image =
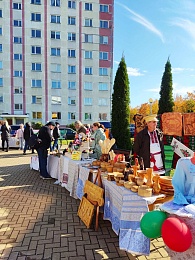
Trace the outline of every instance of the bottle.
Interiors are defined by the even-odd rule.
[[[125,163],[125,155],[123,153],[123,159],[122,159]]]

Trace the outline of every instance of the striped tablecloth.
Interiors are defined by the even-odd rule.
[[[112,223],[112,227],[116,234],[119,235],[119,245],[120,249],[124,250],[131,253],[141,255],[149,255],[150,251],[150,239],[144,236],[140,228],[140,221],[142,217],[148,210],[147,201],[142,198],[135,193],[131,192],[131,191],[120,186],[117,186],[115,182],[108,181],[104,179],[103,182],[105,191],[104,220],[108,220]]]

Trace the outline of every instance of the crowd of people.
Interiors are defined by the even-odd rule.
[[[60,125],[58,122],[54,122],[50,121],[41,127],[37,135],[40,141],[38,145],[34,147],[29,147],[29,141],[34,132],[30,122],[26,122],[25,125],[21,124],[19,128],[16,132],[16,137],[19,143],[19,150],[23,150],[23,155],[26,155],[27,150],[31,150],[32,153],[34,153],[36,149],[39,158],[40,176],[41,178],[46,179],[50,178],[50,177],[47,171],[47,162],[48,148],[51,152],[59,149],[59,145],[60,131],[59,129]],[[112,138],[111,133],[102,125],[98,122],[93,123],[92,126],[88,125],[84,125],[81,121],[76,121],[75,124],[76,134],[74,139],[81,138],[82,141],[89,137],[92,141],[93,151],[91,154],[91,157],[99,159],[101,155],[101,148],[99,144],[100,140],[104,141],[107,138]],[[0,125],[2,144],[2,150],[8,152],[9,150],[9,144],[11,129],[7,121],[3,121],[3,125]]]

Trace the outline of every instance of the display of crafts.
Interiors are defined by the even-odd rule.
[[[131,191],[136,192],[141,196],[145,197],[149,197],[153,195],[154,194],[159,194],[159,193],[168,195],[172,196],[174,195],[174,191],[172,183],[172,177],[168,176],[161,176],[157,174],[153,174],[153,170],[152,168],[148,168],[145,170],[137,170],[138,166],[132,166],[133,174],[129,174],[128,177],[128,181],[124,181],[124,187],[131,190]]]

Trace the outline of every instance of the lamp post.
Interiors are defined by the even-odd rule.
[[[149,99],[150,109],[150,116],[152,113],[152,109],[153,99],[151,98]]]

